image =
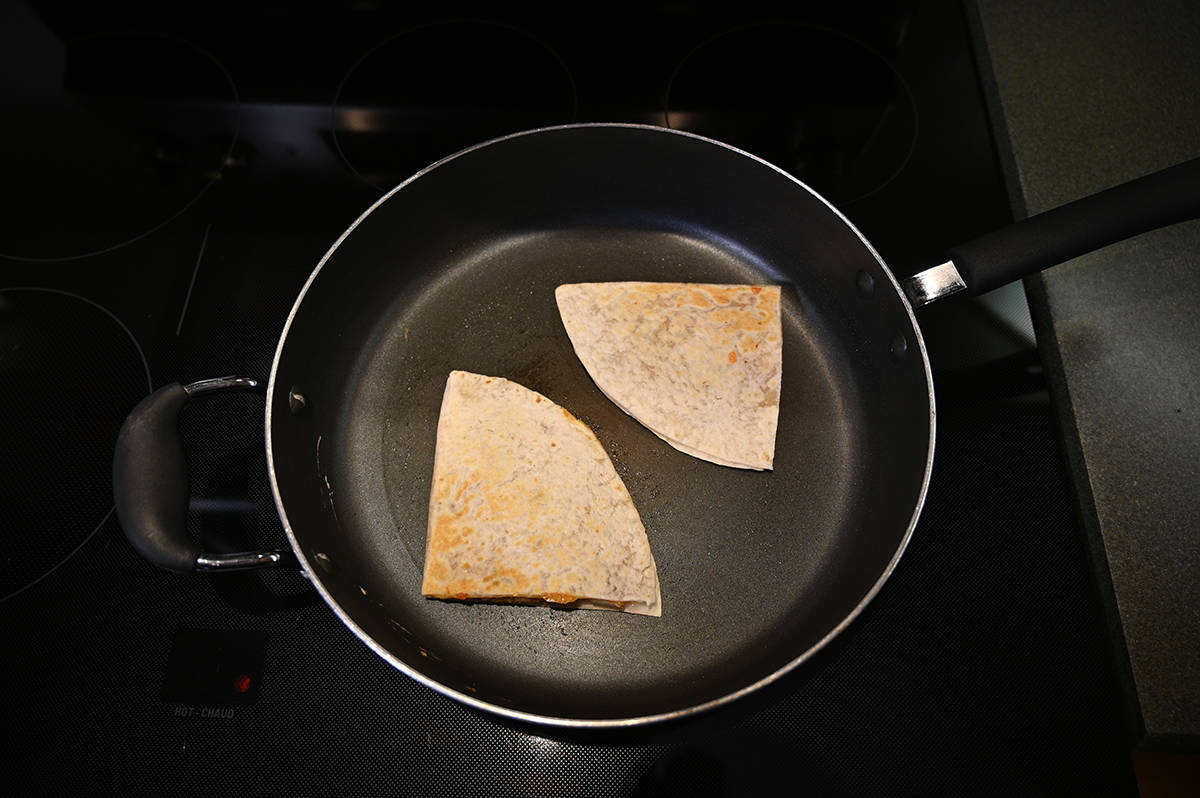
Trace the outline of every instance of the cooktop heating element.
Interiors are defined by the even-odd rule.
[[[231,75],[211,53],[174,36],[138,33],[99,33],[77,38],[68,45],[44,35],[25,40],[18,34],[1,49],[7,85],[8,122],[0,162],[5,177],[0,186],[7,218],[0,234],[0,254],[14,260],[61,261],[113,250],[155,232],[185,212],[218,180],[235,147],[238,94]]]
[[[110,451],[129,407],[151,391],[151,374],[143,350],[128,328],[106,308],[79,295],[54,289],[21,288],[0,290],[0,450],[0,481],[4,494],[5,551],[0,574],[0,602],[36,584],[73,555],[110,519],[113,511]]]

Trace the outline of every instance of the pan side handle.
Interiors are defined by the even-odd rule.
[[[187,533],[186,524],[189,488],[185,459],[178,424],[180,410],[192,397],[216,391],[241,390],[265,391],[260,381],[239,377],[225,377],[182,385],[177,382],[164,386],[142,400],[127,417],[119,433],[113,460],[113,481],[116,509],[121,526],[134,549],[152,564],[176,572],[239,570],[249,568],[284,565],[299,567],[293,552],[280,550],[216,554],[204,554]]]
[[[915,308],[954,293],[964,292],[977,295],[1113,243],[1153,230],[1200,217],[1200,157],[1046,211],[949,249],[949,262],[909,277],[902,285]]]

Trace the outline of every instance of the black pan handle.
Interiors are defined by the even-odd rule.
[[[1200,157],[1134,180],[1028,218],[950,249],[948,262],[904,280],[904,289],[916,307],[954,293],[962,292],[977,295],[1065,261],[1144,232],[1200,217]]]
[[[260,381],[241,377],[223,377],[183,385],[176,383],[164,386],[141,401],[124,421],[118,437],[113,464],[113,480],[116,509],[121,526],[132,546],[148,561],[165,569],[178,572],[230,570],[282,565],[299,566],[292,551],[263,551],[205,555],[187,533],[186,522],[189,488],[185,459],[178,424],[180,410],[192,397],[216,391],[247,390],[266,393]]]

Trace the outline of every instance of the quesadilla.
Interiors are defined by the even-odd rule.
[[[619,407],[679,451],[721,465],[754,470],[772,469],[779,408],[782,365],[782,339],[779,286],[623,282],[564,284],[555,289],[561,319],[577,355],[599,389]]]
[[[661,616],[659,583],[646,532],[628,491],[596,437],[586,425],[543,395],[504,379],[454,370],[447,380],[439,417],[429,511],[422,594],[430,598],[557,605]]]

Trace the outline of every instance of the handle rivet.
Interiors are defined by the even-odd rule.
[[[889,352],[891,356],[895,361],[899,362],[903,361],[907,352],[908,346],[906,337],[902,334],[898,333],[892,337],[889,348]]]
[[[304,411],[307,407],[307,401],[304,395],[300,392],[295,385],[289,392],[288,400],[290,412],[294,415],[298,415]]]
[[[314,559],[323,572],[330,574],[334,573],[335,569],[333,562],[325,552],[314,552]]]
[[[864,270],[858,270],[856,277],[856,284],[859,296],[867,300],[873,296],[875,289],[875,280],[869,273]]]

